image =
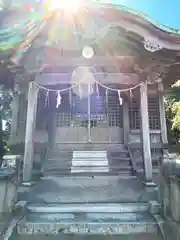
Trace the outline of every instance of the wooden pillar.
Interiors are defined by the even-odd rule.
[[[56,110],[55,105],[56,107],[56,102],[55,95],[51,94],[49,96],[49,101],[48,118],[48,147],[52,149],[55,147],[56,143],[56,136],[55,138],[56,134]]]
[[[163,84],[161,83],[159,83],[158,86],[159,93],[158,97],[159,103],[159,112],[160,122],[161,138],[163,145],[168,143],[167,132],[166,120],[165,111],[164,101],[163,90]]]
[[[152,162],[151,155],[150,136],[149,124],[148,107],[148,102],[147,87],[147,83],[142,83],[140,86],[140,102],[141,128],[141,136],[142,150],[144,165],[145,175],[145,179],[147,182],[152,181]]]
[[[33,142],[35,125],[36,121],[37,101],[38,90],[37,89],[36,85],[32,82],[29,83],[28,100],[27,115],[26,119],[26,123],[25,142],[24,163],[23,168],[23,181],[30,181],[31,179],[33,162],[34,150],[34,144]]]
[[[129,130],[130,130],[129,121],[129,103],[125,98],[123,101],[123,125],[124,141],[124,145],[127,146],[128,144]]]
[[[19,96],[17,95],[13,100],[11,104],[12,113],[12,117],[11,130],[10,143],[13,144],[16,142],[18,124],[18,120],[19,106]]]

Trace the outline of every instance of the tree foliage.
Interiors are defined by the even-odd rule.
[[[13,77],[9,70],[4,66],[0,65],[0,167],[2,163],[2,159],[3,155],[9,151],[8,142],[9,138],[11,121],[12,121],[11,116],[11,104],[13,97]],[[3,121],[6,122],[6,127],[4,130],[3,127]]]
[[[170,134],[172,134],[176,136],[176,138],[179,134],[180,130],[180,83],[179,81],[172,85],[169,96],[167,97],[166,98],[165,104],[167,120],[167,126]]]

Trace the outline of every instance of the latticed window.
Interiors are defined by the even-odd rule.
[[[130,129],[140,129],[140,117],[139,102],[137,99],[133,98],[132,97],[131,102],[129,108],[129,113],[130,125]]]
[[[111,92],[109,91],[107,96],[106,97],[106,92],[104,88],[99,88],[99,97],[96,96],[96,93],[91,95],[88,100],[88,98],[81,98],[73,93],[71,97],[68,95],[71,93],[66,92],[66,94],[62,95],[62,101],[57,111],[57,120],[56,125],[59,127],[80,124],[80,120],[86,120],[90,117],[90,121],[95,121],[96,125],[104,123],[106,123],[110,126],[113,126],[122,127],[122,105],[121,107],[119,103],[118,94],[115,92]],[[90,108],[90,116],[88,116],[88,108]],[[89,105],[87,101],[90,101]]]
[[[158,99],[155,95],[154,97],[149,97],[148,100],[148,107],[149,119],[149,123],[150,129],[155,129],[153,130],[160,129],[159,112]],[[140,105],[139,100],[134,98],[131,102],[130,104],[129,111],[130,125],[130,129],[140,129]]]
[[[158,97],[156,96],[152,97],[149,97],[148,100],[148,107],[149,117],[149,121],[150,129],[160,129],[159,111],[159,108]]]

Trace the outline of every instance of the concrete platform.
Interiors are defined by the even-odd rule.
[[[78,177],[69,176],[65,177],[45,177],[36,184],[36,185],[29,188],[19,188],[18,200],[27,201],[31,203],[75,203],[79,202],[84,203],[89,202],[144,202],[152,200],[157,200],[158,195],[156,187],[147,187],[137,179],[122,179],[121,176],[100,176]]]

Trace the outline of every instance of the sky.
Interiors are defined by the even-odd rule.
[[[164,24],[172,28],[175,28],[180,29],[180,0],[172,0],[174,1],[166,0],[98,0],[98,2],[106,3],[110,3],[114,4],[127,6],[131,8],[133,8],[144,13],[148,14],[154,21],[158,21],[162,24]]]

